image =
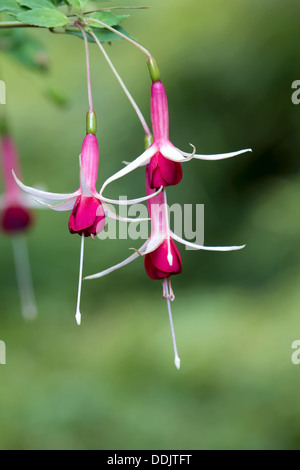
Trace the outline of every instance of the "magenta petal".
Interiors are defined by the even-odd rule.
[[[29,211],[25,208],[21,206],[12,206],[5,209],[2,216],[1,225],[4,232],[11,233],[21,232],[26,230],[31,225],[33,221],[32,216]]]
[[[89,228],[90,233],[95,234],[97,234],[103,231],[105,227],[105,213],[102,205],[103,204],[99,205],[96,213],[96,217],[93,226]]]
[[[166,239],[154,252],[150,253],[145,256],[145,268],[147,273],[151,279],[162,279],[172,275],[180,274],[182,271],[182,265],[181,258],[180,254],[176,245],[172,239],[170,239],[171,248],[171,252],[173,257],[173,263],[171,267],[167,258],[168,254],[168,243]]]
[[[102,219],[105,219],[105,216],[101,201],[94,197],[79,196],[76,201],[72,212],[69,221],[69,229],[71,234],[77,233],[80,235],[84,234],[85,236],[96,235],[100,231],[98,226]]]
[[[154,189],[163,186],[165,187],[178,184],[182,178],[182,167],[180,163],[167,159],[159,152],[152,157],[150,162],[147,166],[150,180],[150,188]]]

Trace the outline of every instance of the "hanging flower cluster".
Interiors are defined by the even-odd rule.
[[[94,238],[104,229],[106,216],[131,223],[133,219],[122,219],[110,209],[107,203],[121,205],[147,201],[149,216],[151,223],[151,233],[149,239],[129,257],[117,265],[86,278],[91,279],[100,278],[140,257],[144,257],[144,264],[146,272],[151,279],[163,281],[163,296],[167,303],[173,343],[175,366],[180,369],[180,361],[177,349],[170,302],[175,299],[171,283],[171,277],[182,272],[182,259],[175,242],[180,243],[198,250],[219,251],[239,250],[245,246],[211,247],[194,244],[183,239],[171,230],[169,223],[169,211],[167,201],[167,187],[179,184],[183,177],[182,164],[194,159],[203,160],[218,160],[233,157],[251,150],[247,149],[218,155],[205,155],[197,154],[194,145],[190,154],[175,147],[169,139],[169,117],[167,97],[156,61],[146,49],[116,29],[95,18],[76,18],[73,25],[82,36],[85,43],[89,105],[87,116],[86,133],[79,158],[79,173],[80,187],[75,192],[63,194],[46,192],[24,185],[17,176],[17,168],[13,164],[15,180],[21,189],[35,198],[41,205],[56,211],[71,211],[69,222],[69,230],[71,234],[78,234],[81,238],[80,270],[76,316],[77,324],[81,323],[80,303],[83,272],[84,240],[88,237]],[[143,153],[106,180],[98,193],[97,185],[99,158],[99,149],[96,134],[96,116],[94,111],[91,87],[88,38],[87,33],[98,46],[134,108],[146,134],[146,147]],[[91,27],[92,24],[101,26],[122,37],[141,50],[146,56],[152,84],[151,89],[151,112],[152,132],[149,128],[141,112],[109,58],[101,43]],[[132,200],[108,199],[103,194],[108,185],[142,166],[145,167],[146,196]],[[49,201],[62,201],[56,205],[48,205]],[[146,219],[135,219],[135,223]],[[25,229],[26,222],[25,217],[23,223]]]

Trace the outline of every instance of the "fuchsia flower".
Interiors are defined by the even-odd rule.
[[[69,221],[69,230],[71,234],[77,233],[86,237],[91,236],[92,238],[103,230],[105,226],[105,216],[122,221],[136,221],[140,222],[145,219],[139,219],[123,218],[117,215],[107,204],[108,203],[121,205],[134,204],[147,200],[148,197],[139,198],[131,200],[115,200],[106,198],[102,196],[97,192],[96,188],[99,160],[99,150],[97,138],[94,134],[88,133],[84,139],[80,156],[80,188],[72,193],[57,193],[47,192],[31,187],[24,185],[13,172],[16,181],[21,189],[32,196],[45,200],[61,200],[65,199],[65,201],[57,205],[49,205],[38,199],[36,200],[42,205],[56,211],[72,211]]]
[[[16,173],[20,174],[17,151],[13,141],[9,135],[3,135],[1,139],[1,146],[2,164],[4,187],[4,194],[0,200],[0,209],[2,210],[1,225],[3,231],[8,234],[13,234],[26,231],[33,224],[33,217],[31,213],[28,209],[33,206],[30,200],[27,199],[16,184],[12,174],[12,169],[15,168]]]
[[[81,324],[81,318],[80,307],[82,280],[84,251],[84,239],[89,236],[93,238],[104,229],[106,216],[123,221],[136,222],[140,222],[146,219],[137,219],[121,218],[105,204],[108,203],[123,205],[134,204],[148,199],[148,197],[141,198],[133,200],[119,201],[105,198],[97,192],[96,185],[98,173],[99,159],[99,149],[96,134],[97,125],[93,105],[90,71],[89,49],[86,33],[79,23],[76,24],[82,32],[85,44],[89,106],[89,110],[87,114],[86,129],[86,136],[83,142],[81,153],[79,157],[80,175],[80,188],[74,192],[65,194],[45,192],[25,185],[14,175],[16,181],[22,190],[35,197],[46,200],[65,200],[57,205],[50,205],[43,202],[38,199],[38,202],[44,206],[56,211],[63,211],[72,210],[69,222],[69,230],[71,234],[80,234],[81,240],[80,267],[77,306],[75,318],[78,324]]]
[[[100,278],[128,264],[141,256],[145,256],[144,261],[146,271],[151,279],[163,281],[163,297],[168,301],[168,308],[171,327],[176,367],[180,368],[180,360],[177,351],[173,324],[171,312],[170,301],[175,299],[171,284],[170,276],[182,273],[182,266],[180,254],[176,246],[175,241],[199,250],[218,251],[229,251],[242,249],[245,245],[240,246],[218,247],[210,247],[198,245],[189,242],[183,239],[170,230],[166,189],[157,195],[151,185],[151,171],[148,165],[146,168],[146,193],[148,197],[151,196],[147,201],[151,224],[151,234],[148,240],[133,254],[122,262],[108,269],[93,275],[84,278],[88,280]]]
[[[0,154],[1,158],[4,187],[4,195],[0,197],[1,227],[4,232],[11,237],[14,252],[15,262],[15,266],[21,301],[22,312],[25,319],[32,319],[36,317],[37,311],[31,276],[31,272],[26,240],[23,234],[33,225],[33,216],[30,210],[37,205],[21,191],[14,180],[12,173],[13,167],[18,175],[20,175],[19,161],[17,149],[10,135],[5,131],[1,136],[1,143]]]
[[[131,200],[112,200],[99,195],[96,188],[99,160],[99,150],[97,138],[93,133],[88,133],[83,142],[81,153],[79,158],[80,166],[80,188],[72,193],[54,193],[42,191],[25,185],[18,179],[13,171],[13,174],[17,183],[22,190],[35,197],[40,204],[55,211],[72,211],[69,221],[69,230],[71,234],[77,234],[82,237],[80,263],[80,272],[76,318],[78,324],[81,323],[80,303],[81,293],[81,285],[83,265],[84,242],[84,238],[90,236],[93,238],[105,228],[105,216],[122,221],[129,222],[140,222],[146,219],[132,219],[119,217],[115,212],[111,210],[107,203],[122,205],[133,204],[144,201],[147,197]],[[66,200],[58,205],[49,205],[39,199],[48,200]]]
[[[146,151],[125,167],[106,180],[100,192],[101,196],[106,186],[113,181],[122,177],[139,167],[147,164],[149,168],[150,184],[151,188],[165,187],[178,184],[182,178],[182,170],[181,163],[194,159],[207,160],[220,160],[236,156],[253,150],[248,149],[217,155],[200,155],[195,153],[195,148],[191,154],[181,151],[172,144],[169,139],[169,118],[167,97],[164,86],[159,79],[152,84],[151,93],[151,116],[154,140],[152,144]]]

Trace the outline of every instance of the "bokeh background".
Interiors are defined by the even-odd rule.
[[[15,276],[11,240],[2,234],[0,238],[0,338],[7,343],[7,366],[0,366],[0,449],[300,449],[300,366],[291,364],[292,342],[300,338],[300,222],[299,213],[300,187],[300,106],[292,105],[292,81],[300,79],[299,30],[300,3],[296,0],[184,0],[148,0],[149,10],[132,12],[124,27],[157,57],[169,98],[171,140],[187,152],[191,141],[200,153],[219,153],[252,147],[254,153],[220,162],[192,161],[184,166],[184,178],[179,187],[169,189],[169,203],[205,203],[205,241],[207,245],[248,244],[243,251],[232,253],[195,252],[181,249],[184,271],[172,281],[176,296],[173,312],[182,369],[175,370],[166,305],[161,296],[161,285],[145,276],[142,259],[103,279],[84,283],[82,302],[83,324],[79,329],[74,321],[77,287],[80,239],[67,233],[68,214],[37,211],[35,228],[27,235],[39,313],[38,319],[33,323],[22,320]],[[30,185],[42,185],[51,191],[71,192],[78,186],[78,158],[84,133],[87,99],[83,42],[76,37],[56,35],[41,30],[29,32],[47,46],[51,60],[50,73],[33,73],[1,53],[1,72],[7,84],[7,105],[12,131],[21,155],[24,181]],[[123,160],[133,160],[143,149],[143,131],[130,105],[96,46],[91,47],[93,93],[99,124],[101,182],[121,167]],[[150,84],[143,55],[121,40],[105,48],[148,119]],[[129,240],[86,241],[85,274],[92,274],[124,259],[134,243]],[[145,191],[142,168],[109,189],[108,195],[142,196]],[[49,99],[49,89],[66,97],[67,105],[60,108]],[[119,5],[146,3],[120,0]]]

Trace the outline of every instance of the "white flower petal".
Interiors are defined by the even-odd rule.
[[[164,236],[150,236],[150,237],[144,246],[138,250],[143,256],[154,251],[164,242],[165,238]]]
[[[136,259],[140,257],[139,250],[137,251],[129,257],[120,263],[109,268],[108,269],[93,275],[85,277],[84,280],[98,279],[118,269],[123,267],[130,263]],[[142,249],[147,242],[140,248]]]
[[[128,218],[122,217],[120,216],[111,209],[104,203],[102,203],[106,216],[110,217],[111,219],[120,221],[125,222],[134,222],[138,223],[148,221],[151,219],[147,218]]]
[[[237,156],[244,153],[248,152],[252,152],[252,149],[245,149],[243,150],[237,151],[228,153],[212,155],[206,155],[194,154],[192,158],[196,159],[205,160],[209,160],[213,161],[225,159]],[[190,154],[183,152],[182,153],[183,155],[188,157],[191,156]]]
[[[160,246],[163,242],[165,238],[154,238],[150,237],[142,246],[140,249],[136,250],[136,252],[132,255],[120,263],[109,268],[108,269],[90,276],[85,277],[84,280],[88,280],[97,279],[103,277],[108,274],[116,270],[125,266],[141,256],[144,256],[149,253],[153,251]]]
[[[127,200],[128,199],[121,200],[123,199],[116,200],[107,198],[99,195],[98,199],[99,199],[104,202],[119,205],[119,206],[137,204],[143,202],[156,196],[163,190],[163,186],[161,186],[157,191],[150,195],[135,199]]]
[[[101,197],[107,185],[116,180],[124,176],[140,166],[147,161],[155,154],[157,150],[155,145],[153,144],[152,146],[147,149],[144,153],[131,162],[124,168],[123,168],[106,180],[103,185],[100,191],[100,195]]]
[[[55,211],[67,211],[72,210],[76,201],[77,197],[74,197],[60,204],[54,206],[50,205],[38,200],[39,199],[33,199],[41,206],[51,209]]]
[[[55,200],[64,200],[72,198],[76,196],[76,197],[80,194],[80,190],[78,190],[73,193],[65,193],[67,194],[59,193],[53,193],[40,190],[24,185],[17,177],[14,172],[13,170],[12,172],[15,180],[19,187],[25,192],[33,196],[44,199]]]
[[[170,232],[172,238],[176,241],[182,244],[190,247],[196,249],[208,251],[220,251],[224,252],[229,251],[234,251],[243,249],[246,245],[236,246],[217,246],[213,247],[198,245],[187,241],[178,236],[174,233]]]
[[[175,147],[170,143],[167,144],[163,145],[162,145],[159,150],[164,157],[175,162],[179,162],[179,163],[183,162],[187,160],[183,155],[185,154]]]

